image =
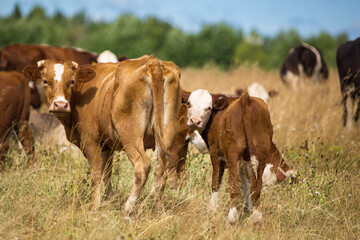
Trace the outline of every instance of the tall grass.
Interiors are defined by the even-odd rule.
[[[165,212],[155,211],[153,166],[146,185],[137,204],[140,210],[132,221],[124,220],[123,206],[127,198],[132,184],[133,168],[124,153],[118,153],[115,159],[112,182],[116,196],[110,201],[105,201],[98,211],[92,212],[88,210],[91,193],[91,185],[87,161],[82,155],[69,152],[60,152],[58,147],[44,143],[36,145],[37,166],[30,170],[26,165],[26,161],[16,146],[11,148],[4,169],[0,174],[0,239],[288,239],[358,239],[360,235],[360,172],[359,129],[350,132],[343,130],[341,121],[342,109],[338,78],[335,71],[331,71],[329,80],[324,84],[307,84],[295,92],[289,90],[282,83],[277,72],[265,72],[254,66],[247,66],[228,72],[222,72],[215,69],[182,69],[182,84],[184,89],[193,90],[200,88],[207,89],[211,92],[233,93],[236,88],[245,88],[251,83],[256,81],[264,85],[266,89],[276,89],[280,94],[270,100],[269,104],[274,130],[274,140],[288,161],[298,172],[301,178],[299,183],[291,185],[285,183],[264,190],[261,199],[261,208],[264,214],[264,224],[260,227],[253,227],[247,214],[241,215],[238,223],[233,226],[228,224],[226,220],[229,203],[229,197],[227,193],[226,174],[219,198],[219,206],[216,212],[209,209],[208,203],[211,191],[211,166],[209,157],[191,149],[188,154],[186,171],[188,183],[184,189],[165,189]],[[154,152],[148,151],[154,167],[156,159]]]

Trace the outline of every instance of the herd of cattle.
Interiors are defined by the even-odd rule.
[[[42,45],[13,44],[2,48],[0,52],[0,161],[4,158],[10,143],[9,136],[16,136],[31,165],[35,164],[33,128],[29,125],[30,105],[36,110],[41,104],[41,98],[35,82],[42,82],[44,99],[49,111],[58,119],[65,130],[67,140],[79,148],[88,160],[93,188],[91,203],[91,209],[97,209],[101,203],[101,181],[104,181],[105,197],[110,197],[113,193],[111,184],[113,151],[124,150],[134,167],[133,185],[125,206],[126,215],[132,215],[136,210],[135,203],[146,182],[151,166],[150,161],[146,154],[145,149],[156,149],[158,157],[155,169],[155,184],[158,206],[162,207],[165,182],[186,184],[185,163],[189,141],[193,143],[199,150],[209,152],[213,169],[212,176],[212,193],[209,206],[215,210],[225,167],[229,173],[228,181],[230,197],[230,208],[227,221],[234,223],[238,218],[237,208],[241,188],[246,198],[245,210],[250,211],[254,222],[261,222],[262,216],[259,206],[262,186],[269,185],[291,178],[295,180],[297,176],[293,169],[287,165],[273,141],[273,129],[266,100],[277,91],[266,92],[262,86],[256,83],[249,87],[247,91],[238,90],[239,96],[229,96],[222,94],[213,94],[201,89],[191,92],[182,89],[180,80],[181,74],[180,69],[172,62],[161,61],[153,55],[146,55],[136,59],[118,58],[108,51],[98,54],[80,49]],[[340,45],[336,54],[344,105],[344,125],[351,129],[352,117],[356,122],[359,117],[360,105],[357,106],[355,117],[352,116],[355,101],[359,102],[360,70],[360,39]],[[281,79],[295,90],[308,78],[312,81],[322,81],[328,77],[328,70],[319,50],[304,43],[290,51],[281,69]]]

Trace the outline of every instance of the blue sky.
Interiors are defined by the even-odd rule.
[[[303,0],[299,1],[283,0],[276,1],[266,0],[155,0],[0,0],[0,15],[5,16],[12,12],[16,3],[18,3],[23,14],[27,14],[35,5],[41,5],[49,16],[58,10],[69,17],[83,9],[91,19],[110,21],[117,19],[121,13],[130,13],[141,18],[149,16],[155,16],[170,23],[186,32],[198,32],[204,24],[218,23],[222,21],[237,29],[242,29],[247,33],[253,29],[258,30],[262,35],[272,36],[283,30],[294,28],[304,37],[316,35],[321,31],[325,31],[333,35],[338,33],[345,32],[353,39],[360,36],[360,0]]]

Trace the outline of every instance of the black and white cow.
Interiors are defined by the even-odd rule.
[[[355,39],[357,40],[352,41],[348,41],[340,45],[337,50],[336,57],[337,64],[340,82],[341,88],[342,98],[344,106],[343,120],[343,124],[350,130],[352,128],[353,120],[354,120],[356,124],[359,118],[360,108],[360,68],[360,38]],[[354,108],[356,104],[356,110],[354,117]]]
[[[328,78],[328,69],[326,64],[319,50],[314,47],[309,45],[303,42],[301,45],[295,48],[290,48],[288,55],[285,59],[282,66],[280,73],[282,79],[284,83],[289,85],[295,90],[297,90],[297,86],[302,83],[305,77],[309,78],[312,82],[319,82],[324,80]]]

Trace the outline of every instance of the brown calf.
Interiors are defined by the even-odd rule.
[[[135,168],[133,186],[129,197],[125,205],[125,210],[130,213],[146,181],[151,166],[150,161],[145,153],[145,149],[153,147],[155,142],[159,156],[156,168],[156,188],[161,199],[166,179],[164,167],[177,131],[177,123],[181,100],[179,83],[180,71],[173,63],[160,61],[153,55],[116,63],[99,64],[79,67],[77,63],[69,61],[46,60],[38,62],[38,66],[29,66],[24,69],[24,74],[34,80],[43,81],[45,89],[44,94],[49,111],[53,113],[61,122],[64,126],[68,140],[80,148],[89,162],[92,182],[94,187],[91,203],[92,209],[96,209],[100,205],[101,179],[103,178],[105,185],[105,194],[108,196],[112,194],[111,180],[112,168],[112,155],[115,150],[124,150]]]
[[[9,145],[9,139],[8,137],[13,127],[25,151],[29,157],[29,161],[33,163],[34,157],[33,139],[31,130],[29,127],[28,123],[30,108],[30,90],[28,84],[29,81],[21,74],[16,72],[0,72],[0,148],[0,161],[8,149]]]
[[[275,180],[277,174],[281,179],[280,172],[286,177],[295,177],[293,171],[288,169],[288,166],[282,163],[282,159],[272,140],[273,131],[268,107],[264,101],[258,98],[250,97],[247,92],[239,99],[222,95],[211,95],[205,90],[196,90],[189,95],[188,100],[188,118],[187,125],[200,131],[202,136],[209,148],[213,168],[212,181],[212,197],[210,203],[211,207],[216,207],[218,193],[225,167],[229,169],[229,177],[228,182],[231,201],[228,217],[229,222],[236,222],[238,217],[237,207],[240,188],[243,190],[246,196],[246,207],[252,211],[253,222],[259,222],[262,220],[262,215],[259,209],[260,201],[260,195],[262,186],[263,178],[273,181],[275,174]],[[265,167],[267,167],[267,173],[263,175]]]

